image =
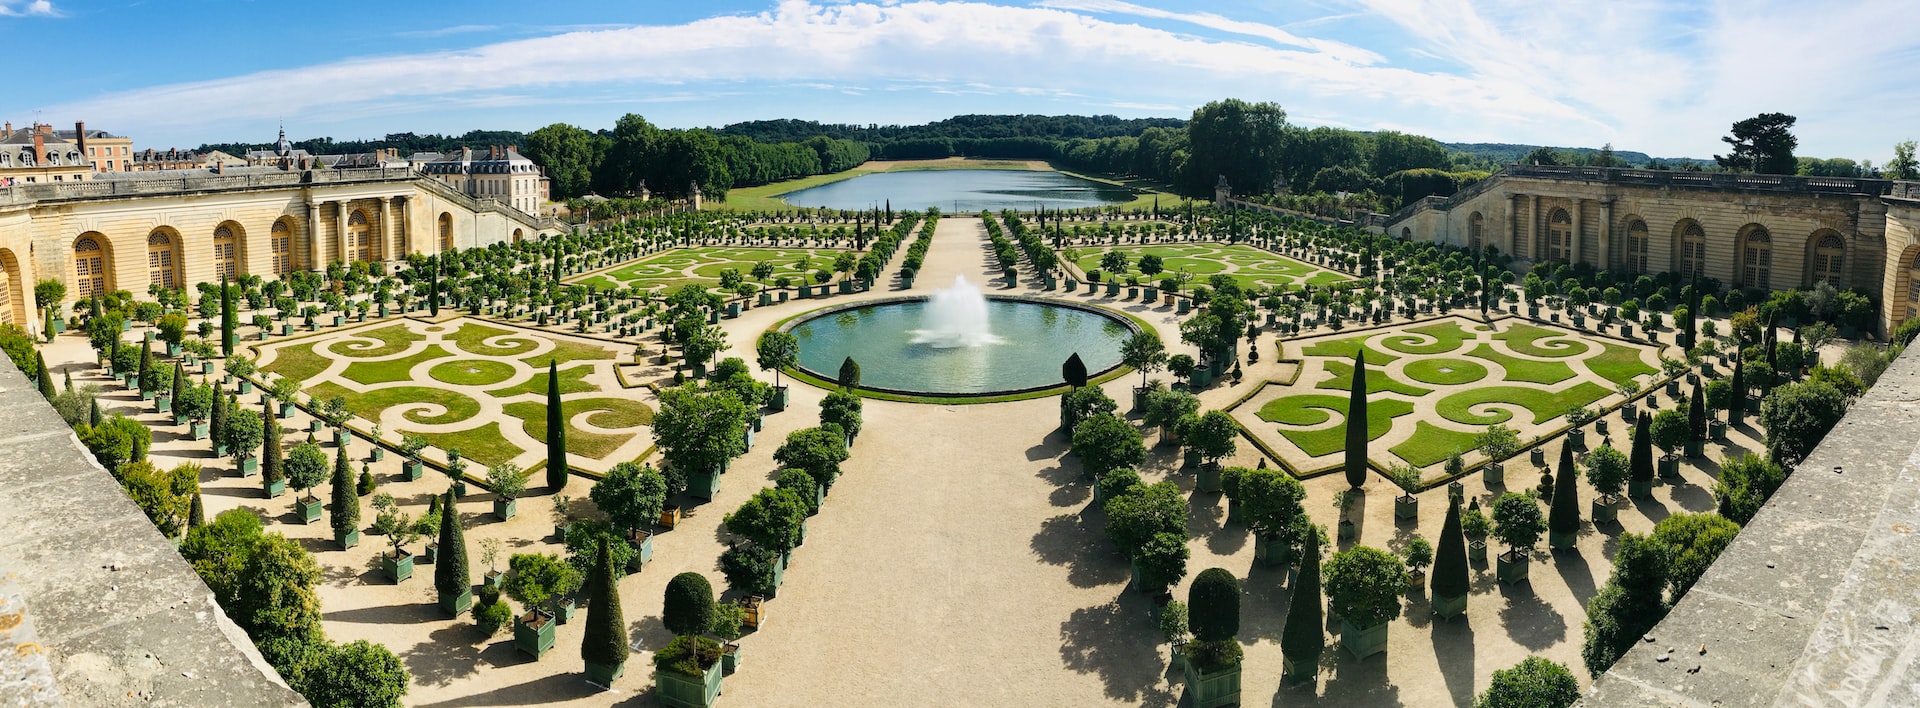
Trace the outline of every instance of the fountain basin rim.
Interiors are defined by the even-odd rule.
[[[1043,397],[1065,392],[1065,382],[1052,385],[982,392],[957,393],[917,391],[862,385],[856,388],[857,392],[882,394],[890,400],[905,402],[919,402],[914,399],[933,399],[924,402],[942,404],[1000,402]],[[1075,310],[1097,315],[1121,324],[1129,330],[1129,336],[1144,331],[1144,322],[1127,314],[1080,302],[1032,296],[985,294],[987,300],[1043,305]],[[838,304],[794,314],[771,327],[770,331],[788,332],[801,324],[841,312],[871,307],[928,301],[929,297],[924,295],[902,295]],[[796,364],[784,370],[793,378],[826,388],[836,387],[837,374],[825,374]],[[1090,384],[1112,379],[1132,368],[1119,363],[1088,374]]]

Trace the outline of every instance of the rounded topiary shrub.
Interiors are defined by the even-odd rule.
[[[1237,635],[1240,621],[1240,590],[1238,582],[1231,572],[1220,568],[1211,568],[1200,573],[1192,583],[1189,593],[1190,626],[1196,640],[1210,642],[1231,640]]]
[[[684,572],[671,579],[665,590],[663,610],[663,622],[668,630],[678,636],[697,635],[706,631],[711,623],[713,612],[713,594],[710,584],[701,574],[693,572]]]

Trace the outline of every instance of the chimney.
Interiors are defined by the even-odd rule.
[[[10,135],[13,131],[12,125],[10,121],[5,121],[4,127],[5,135]]]
[[[86,131],[84,121],[76,121],[76,138],[75,140],[80,156],[91,158],[87,152]]]
[[[33,134],[34,148],[34,152],[33,156],[35,164],[44,164],[45,156],[45,134],[39,130],[35,130]]]

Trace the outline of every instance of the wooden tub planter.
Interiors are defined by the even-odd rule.
[[[472,607],[473,601],[472,587],[465,587],[458,593],[451,594],[443,592],[438,593],[438,607],[450,617],[458,617],[465,613]]]
[[[740,603],[745,612],[744,626],[757,630],[763,627],[767,617],[768,607],[765,596],[760,595],[753,595],[741,600]]]
[[[1241,700],[1241,665],[1207,671],[1197,668],[1194,661],[1186,661],[1182,663],[1187,695],[1192,699],[1191,708],[1213,708],[1239,704]]]
[[[1482,467],[1483,483],[1489,485],[1500,485],[1504,486],[1504,467],[1499,463],[1489,463]]]
[[[172,410],[170,394],[159,394],[152,397],[156,413],[170,413]]]
[[[578,609],[578,603],[576,598],[570,596],[562,598],[555,598],[553,615],[557,618],[559,624],[565,624],[573,619]]]
[[[601,687],[611,687],[613,682],[624,675],[624,662],[610,665],[598,664],[590,661],[585,663],[585,673],[588,682]]]
[[[1698,440],[1687,440],[1684,445],[1684,451],[1686,456],[1690,458],[1697,458],[1702,456],[1704,443]]]
[[[1200,466],[1201,462],[1201,454],[1196,450],[1189,449],[1183,452],[1183,468],[1195,468]]]
[[[1484,540],[1475,540],[1469,542],[1467,548],[1467,552],[1469,560],[1482,566],[1488,562],[1488,547]]]
[[[282,419],[290,418],[293,414],[295,409],[295,404],[288,402],[283,402],[279,404],[279,417]]]
[[[1217,463],[1206,463],[1199,465],[1196,481],[1196,490],[1207,493],[1219,493],[1222,489],[1221,477],[1223,468]]]
[[[1660,476],[1664,478],[1675,478],[1680,476],[1679,469],[1679,457],[1668,455],[1658,459],[1658,471]]]
[[[308,429],[310,433],[320,433],[325,424],[321,421],[316,419],[309,422]]]
[[[1430,600],[1431,606],[1435,615],[1448,620],[1458,617],[1464,614],[1467,604],[1467,594],[1456,596],[1435,595]]]
[[[351,549],[358,545],[360,538],[360,533],[358,529],[354,529],[344,533],[340,533],[336,532],[335,539],[340,546],[342,550]]]
[[[1573,531],[1560,532],[1549,529],[1548,536],[1550,549],[1555,550],[1564,550],[1573,548],[1576,543],[1578,533],[1577,529]]]
[[[1586,447],[1585,439],[1586,433],[1584,428],[1572,428],[1567,433],[1567,443],[1573,445],[1576,450],[1584,450]]]
[[[407,481],[416,481],[422,478],[424,471],[424,464],[417,460],[409,460],[403,463],[403,475]]]
[[[404,550],[400,550],[397,554],[382,552],[381,557],[382,572],[395,584],[400,584],[412,576],[414,568],[414,555]]]
[[[243,378],[238,381],[237,385],[239,394],[245,395],[253,393],[253,385],[251,381]]]
[[[192,439],[196,441],[207,440],[210,434],[210,423],[203,421],[195,421],[191,429],[192,433]]]
[[[1536,447],[1530,450],[1530,460],[1533,465],[1538,466],[1545,466],[1545,453],[1543,448]]]
[[[1341,633],[1341,645],[1354,655],[1355,659],[1365,659],[1373,655],[1386,652],[1390,622],[1382,622],[1369,627],[1356,627],[1343,617],[1340,621]]]
[[[263,483],[263,491],[268,498],[277,498],[286,492],[287,486],[285,480],[280,480],[276,481]]]
[[[773,393],[769,401],[768,407],[774,411],[783,411],[787,408],[789,399],[789,387],[785,386],[778,386],[773,389]]]
[[[1526,554],[1515,551],[1508,551],[1500,554],[1496,557],[1496,569],[1498,581],[1509,584],[1527,581],[1530,560]]]
[[[496,498],[492,502],[494,515],[502,521],[507,521],[513,518],[517,512],[517,500],[509,498],[508,499]]]
[[[439,552],[438,542],[425,544],[423,553],[416,557],[416,564],[430,565],[437,563]]]
[[[708,471],[692,472],[687,473],[687,493],[702,499],[711,500],[720,489],[721,481],[721,475],[719,470],[712,470]]]
[[[654,534],[648,531],[637,530],[630,533],[627,540],[634,551],[628,562],[627,568],[631,572],[638,572],[643,571],[646,564],[651,561],[654,551]]]
[[[1628,482],[1628,494],[1630,498],[1639,499],[1646,499],[1651,498],[1652,480],[1645,481],[1630,479]]]
[[[1726,431],[1727,425],[1725,422],[1717,420],[1711,420],[1708,425],[1709,429],[1709,437],[1713,440],[1722,442],[1726,442]]]
[[[385,449],[376,444],[371,448],[370,455],[370,460],[373,462],[383,462],[385,454]]]
[[[723,675],[731,675],[736,673],[741,661],[742,647],[736,642],[724,642],[722,646],[721,665]]]
[[[673,504],[668,504],[663,506],[659,520],[657,525],[665,529],[670,530],[676,527],[681,515],[680,507]]]
[[[321,499],[310,495],[296,500],[297,509],[303,524],[311,524],[320,520],[324,505]]]
[[[335,433],[334,437],[336,446],[341,447],[347,447],[352,441],[351,433],[345,430],[340,430]]]
[[[1293,549],[1291,545],[1284,542],[1275,534],[1262,533],[1255,537],[1255,547],[1256,557],[1265,567],[1283,567],[1291,564],[1293,559]]]
[[[246,457],[239,460],[238,465],[238,471],[243,478],[254,476],[260,474],[259,459],[254,457]]]
[[[1394,515],[1397,520],[1416,520],[1418,516],[1418,498],[1410,494],[1404,494],[1395,498],[1394,503]]]
[[[1591,517],[1594,523],[1607,522],[1617,522],[1618,506],[1619,498],[1613,495],[1602,495],[1591,501]]]
[[[496,570],[489,570],[483,576],[483,586],[497,590],[501,589],[504,577],[504,573]]]
[[[702,675],[692,676],[668,669],[656,669],[655,676],[657,699],[660,705],[672,708],[709,708],[716,703],[722,688],[723,661],[715,661],[712,665],[702,668]]]
[[[516,649],[538,659],[554,647],[557,622],[552,615],[543,611],[530,611],[524,615],[515,618],[513,629],[513,642]]]

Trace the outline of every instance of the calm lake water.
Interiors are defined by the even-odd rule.
[[[782,200],[793,206],[856,210],[885,206],[889,200],[895,209],[914,210],[936,207],[949,214],[965,214],[1006,209],[1028,211],[1043,206],[1049,209],[1077,209],[1130,201],[1133,197],[1126,189],[1050,171],[994,170],[928,170],[874,173],[781,195]]]

